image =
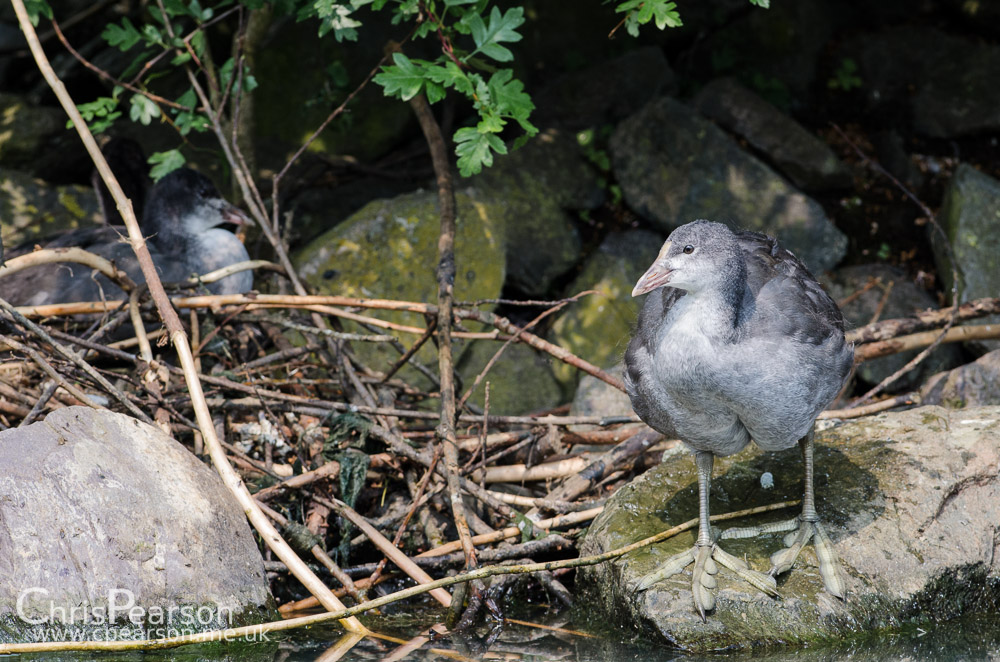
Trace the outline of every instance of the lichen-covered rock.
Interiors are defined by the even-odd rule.
[[[82,407],[69,407],[52,412],[45,420],[26,427],[0,432],[0,522],[0,641],[34,641],[54,638],[107,638],[112,631],[120,638],[163,637],[170,627],[175,634],[267,621],[275,615],[262,560],[244,514],[215,473],[162,431],[124,415]]]
[[[565,131],[550,129],[542,132],[521,148],[497,159],[493,167],[485,170],[471,182],[482,200],[488,204],[504,227],[506,263],[508,283],[529,296],[543,296],[548,293],[554,280],[572,267],[581,255],[581,238],[566,209],[589,209],[601,204],[603,194],[598,184],[596,172],[589,166],[573,136]]]
[[[294,256],[294,263],[302,277],[318,293],[369,298],[383,298],[437,304],[437,284],[435,273],[438,261],[437,243],[440,229],[437,192],[419,191],[387,200],[374,200],[346,220],[315,239]],[[498,213],[472,195],[460,192],[456,194],[457,210],[457,233],[455,238],[456,274],[454,295],[456,302],[498,298],[504,282],[505,270],[503,224],[497,221]],[[386,370],[401,355],[385,343],[356,343],[351,346],[374,370]],[[422,315],[402,312],[366,311],[372,316],[423,329],[426,322]],[[436,354],[432,343],[427,343],[416,356],[416,360],[432,365],[436,374]],[[422,385],[429,386],[424,377],[406,367],[407,377]],[[352,331],[371,333],[349,322],[344,323]],[[402,335],[402,343],[416,342],[418,336]]]
[[[11,250],[20,244],[34,241],[62,231],[102,222],[96,197],[92,189],[80,186],[52,186],[21,172],[4,168],[0,174],[0,213],[4,245]]]
[[[950,243],[960,281],[959,295],[960,303],[983,297],[996,297],[1000,291],[1000,235],[997,212],[1000,207],[1000,182],[964,163],[958,166],[948,187],[937,218]],[[952,265],[944,248],[933,232],[931,236],[938,273],[945,291],[950,291],[952,284]],[[981,341],[977,343],[992,349],[1000,348],[1000,341]],[[1000,323],[1000,315],[983,319],[979,323]]]
[[[919,311],[938,308],[936,300],[910,280],[902,270],[885,264],[852,265],[835,270],[822,280],[824,287],[835,300],[842,300],[861,291],[860,296],[853,296],[841,309],[850,327],[859,327],[871,322],[877,311],[881,311],[879,319],[888,319],[908,317]],[[918,388],[926,377],[959,365],[963,359],[960,348],[952,342],[940,345],[915,368],[902,376],[890,387],[890,392]],[[900,369],[917,354],[919,349],[865,361],[857,366],[856,375],[867,384],[877,384]],[[882,285],[862,291],[872,279],[878,279]]]
[[[1000,405],[1000,349],[988,353],[971,363],[935,375],[928,380],[921,390],[921,402],[925,404],[934,404],[954,408],[994,405]]]
[[[829,220],[818,203],[797,190],[763,163],[743,150],[720,129],[683,104],[662,96],[619,125],[612,137],[610,145],[615,172],[628,205],[665,233],[687,222],[703,218],[725,223],[736,229],[752,229],[775,236],[814,272],[819,273],[834,266],[846,252],[847,238]]]
[[[602,368],[612,368],[620,363],[639,312],[641,301],[630,296],[636,282],[655,258],[663,241],[662,237],[647,231],[635,230],[624,233],[614,233],[608,236],[596,251],[586,259],[580,272],[567,289],[569,295],[595,289],[597,293],[582,298],[568,307],[553,324],[552,335],[553,341],[580,357]],[[563,363],[555,364],[556,375],[565,386],[573,388],[580,374],[577,370]]]
[[[843,424],[816,434],[817,508],[847,575],[848,599],[841,601],[824,592],[812,545],[806,547],[791,572],[778,578],[780,600],[769,598],[722,568],[718,574],[717,605],[703,624],[693,607],[689,570],[659,583],[642,593],[635,593],[636,581],[672,554],[694,544],[694,530],[607,563],[582,569],[582,585],[587,587],[594,610],[632,634],[694,651],[725,650],[780,644],[801,644],[898,626],[908,620],[942,620],[978,609],[996,610],[1000,600],[1000,478],[997,473],[1000,451],[995,441],[1000,431],[1000,406],[952,411],[936,407],[925,407],[902,412],[886,413]],[[671,457],[616,493],[590,528],[581,548],[581,555],[610,551],[698,516],[697,481],[691,453]],[[739,454],[717,460],[710,498],[714,514],[802,497],[802,464],[797,448],[770,454],[753,447]],[[744,540],[722,540],[724,549],[764,572],[769,566],[768,556],[782,547],[781,533]],[[798,513],[794,510],[724,524],[722,528],[779,520]],[[773,473],[773,485],[762,479],[764,472]]]
[[[783,112],[731,78],[713,80],[701,90],[692,103],[696,109],[728,130],[744,138],[776,168],[786,176],[797,186],[807,190],[823,190],[849,187],[851,183],[851,173],[827,145]]]
[[[490,382],[489,410],[492,415],[516,415],[547,410],[562,403],[563,397],[561,386],[554,376],[552,366],[554,361],[549,355],[541,353],[522,343],[510,343],[471,395],[469,401],[481,408],[485,405],[485,383]],[[463,390],[472,387],[475,379],[504,343],[480,340],[471,343],[461,356],[457,369],[463,380]]]

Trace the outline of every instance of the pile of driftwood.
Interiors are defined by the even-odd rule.
[[[441,412],[426,405],[441,401],[441,391],[422,391],[398,377],[398,369],[435,335],[438,307],[422,303],[337,297],[251,294],[173,298],[172,304],[182,315],[194,360],[226,459],[251,488],[255,502],[300,553],[306,554],[339,596],[361,603],[381,581],[404,575],[421,584],[459,568],[575,557],[575,538],[602,509],[604,499],[679,442],[663,439],[628,412],[613,419],[567,415],[564,408],[527,416],[505,416],[466,407],[456,412],[452,442],[441,424]],[[7,427],[31,422],[51,409],[73,404],[114,407],[160,424],[198,453],[205,452],[189,388],[172,352],[158,348],[159,359],[144,357],[162,332],[146,332],[157,320],[151,304],[140,308],[148,325],[137,325],[138,338],[110,343],[101,339],[129,309],[125,301],[15,309],[1,303],[7,327],[0,338],[10,351],[0,369],[0,421]],[[943,334],[934,328],[1000,311],[1000,301],[991,298],[902,320],[886,320],[850,331],[860,361],[929,344]],[[509,342],[524,342],[620,388],[619,380],[500,316],[472,306],[453,306],[452,321],[474,320],[494,327],[474,341],[495,343],[498,361]],[[285,582],[286,564],[274,558],[268,562],[287,613],[322,606],[296,584]],[[429,593],[444,606],[466,605],[465,622],[471,624],[480,607],[505,587],[508,577],[484,591],[476,585],[464,601],[440,588]],[[399,358],[392,367],[363,365],[350,348],[360,342],[385,342],[397,347]],[[852,417],[914,402],[913,394],[823,413],[822,417]],[[532,575],[556,601],[570,603],[573,596],[561,580],[567,568]],[[380,310],[419,312],[430,321],[424,329],[407,328],[379,318]],[[336,320],[346,318],[373,329],[368,335],[338,332]],[[980,327],[952,326],[943,339],[963,339]],[[450,443],[458,463],[448,467],[443,449]],[[544,311],[572,304],[569,300],[544,304]],[[289,329],[301,335],[296,345],[289,341]],[[96,317],[93,311],[102,306],[113,310]],[[317,326],[311,316],[319,314],[327,324]]]

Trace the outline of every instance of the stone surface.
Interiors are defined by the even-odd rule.
[[[849,187],[852,181],[850,172],[827,145],[786,114],[730,77],[713,80],[701,90],[691,103],[696,109],[729,131],[743,137],[777,169],[799,187],[808,190],[823,190]]]
[[[636,594],[636,581],[674,553],[694,544],[694,531],[685,532],[661,544],[633,552],[622,559],[582,569],[579,584],[588,587],[593,611],[631,634],[695,651],[728,650],[778,644],[803,644],[895,627],[907,621],[942,620],[981,609],[997,611],[1000,600],[1000,481],[997,474],[1000,406],[952,411],[932,406],[855,420],[816,434],[817,506],[848,578],[848,599],[844,603],[823,592],[813,548],[807,545],[792,571],[777,581],[782,600],[768,598],[723,569],[719,569],[716,608],[702,624],[692,604],[689,569]],[[697,516],[697,487],[692,454],[682,452],[619,490],[609,501],[604,512],[593,523],[581,547],[581,555],[599,553],[637,541]],[[798,449],[766,454],[755,447],[716,462],[711,498],[715,514],[802,497],[802,467]],[[750,540],[723,540],[725,550],[765,572],[769,555],[782,547],[781,533]],[[782,519],[797,513],[793,511],[722,524],[722,528]],[[765,490],[761,481],[762,473],[772,471],[774,486]]]
[[[937,218],[951,246],[960,279],[959,298],[962,303],[982,297],[996,297],[1000,291],[1000,233],[998,229],[998,211],[1000,207],[1000,182],[966,164],[959,164],[947,189]],[[943,291],[950,292],[952,267],[945,250],[932,232],[931,236],[937,268]],[[1000,341],[980,341],[974,344],[992,349],[1000,348]],[[976,321],[978,323],[1000,323],[1000,314]]]
[[[33,107],[22,96],[0,92],[0,165],[5,168],[31,169],[35,160],[39,158],[41,149],[52,136],[63,129],[66,121],[65,116],[59,108]]]
[[[517,415],[546,410],[563,403],[562,387],[555,378],[552,367],[554,361],[549,355],[540,353],[528,346],[520,343],[511,343],[506,348],[474,391],[468,400],[482,409],[485,401],[485,382],[490,382],[490,413],[500,415]],[[462,353],[457,369],[463,380],[462,392],[472,387],[476,377],[502,346],[501,342],[479,340],[469,344],[468,348]]]
[[[0,215],[4,245],[10,250],[21,244],[38,240],[59,232],[102,222],[97,199],[91,188],[80,186],[52,186],[25,173],[3,168],[0,174]]]
[[[649,231],[636,230],[623,233],[611,233],[603,242],[598,249],[585,260],[580,272],[566,290],[570,295],[589,290],[596,290],[597,294],[589,295],[570,305],[553,324],[551,335],[553,341],[578,356],[604,369],[609,369],[620,363],[640,309],[642,300],[630,297],[634,284],[655,258],[663,241],[662,237]],[[554,366],[557,377],[568,388],[574,388],[580,372],[561,362]]]
[[[525,295],[541,297],[548,293],[554,281],[574,265],[582,253],[580,236],[566,209],[590,209],[602,203],[603,193],[598,184],[596,172],[587,164],[572,134],[562,130],[550,129],[541,133],[519,149],[497,159],[492,166],[470,182],[504,228],[507,282]]]
[[[296,268],[317,293],[435,303],[437,299],[437,243],[440,225],[436,191],[419,191],[391,199],[373,201],[343,222],[316,238],[293,257]],[[501,214],[466,191],[457,193],[457,235],[455,239],[457,274],[454,287],[455,301],[499,298],[505,277],[503,225],[498,219]],[[366,364],[377,370],[387,370],[401,355],[385,343],[354,342],[352,348]],[[381,319],[423,329],[426,323],[424,317],[415,313],[366,311]],[[432,343],[428,343],[416,354],[416,360],[437,368],[436,352]],[[404,366],[405,378],[425,387],[430,385],[425,377],[409,366]],[[368,334],[373,333],[345,320],[345,330]],[[418,340],[418,335],[400,334],[404,344]],[[462,346],[455,346],[455,357],[459,356]]]
[[[939,373],[930,378],[921,390],[921,401],[926,404],[934,404],[954,408],[994,405],[1000,405],[1000,348],[984,355],[972,363],[944,372]]]
[[[144,611],[137,625],[126,622],[127,615],[117,613],[125,637],[146,634],[153,628],[171,626],[196,632],[222,624],[243,624],[267,621],[274,611],[262,560],[244,514],[215,473],[179,444],[157,429],[121,414],[72,406],[52,412],[45,420],[23,428],[0,431],[0,522],[0,641],[46,639],[44,622],[35,626],[23,620],[40,621],[76,608],[77,622],[101,609],[121,608],[131,600]],[[170,622],[156,621],[171,609],[176,609],[205,607],[203,623],[176,610]],[[98,622],[79,625],[92,638],[104,631]]]
[[[877,311],[881,310],[878,319],[883,320],[912,316],[916,312],[940,307],[932,296],[912,282],[903,271],[889,265],[879,264],[845,266],[836,270],[823,279],[824,287],[836,301],[840,301],[864,289],[871,280],[879,280],[882,285],[868,289],[840,307],[851,328],[861,327],[871,322]],[[889,388],[890,393],[918,388],[928,376],[960,365],[963,353],[955,343],[946,343],[940,345],[916,367],[901,377]],[[918,354],[919,349],[865,361],[857,366],[856,377],[873,386],[893,374]],[[884,294],[891,284],[887,299]]]
[[[615,172],[628,205],[665,233],[692,220],[707,219],[725,223],[736,229],[753,229],[777,237],[785,247],[792,251],[815,273],[831,268],[846,254],[847,238],[829,220],[818,203],[797,190],[760,161],[744,151],[720,129],[683,104],[667,97],[660,97],[620,124],[611,138],[610,146]]]
[[[659,95],[672,93],[676,87],[675,77],[661,49],[651,46],[637,49],[582,70],[564,74],[542,88],[534,98],[538,116],[532,120],[545,125],[552,123],[575,130],[589,128],[619,121],[630,115]]]
[[[994,84],[994,73],[1000,66],[1000,46],[973,38],[955,36],[933,27],[904,26],[890,28],[881,32],[856,36],[843,44],[842,55],[857,60],[868,110],[898,123],[900,115],[910,118],[915,131],[933,137],[955,137],[1000,129],[1000,87]]]

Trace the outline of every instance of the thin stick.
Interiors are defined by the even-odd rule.
[[[446,482],[455,525],[466,556],[466,569],[471,569],[477,564],[459,484],[458,448],[455,430],[456,406],[451,332],[456,262],[454,247],[456,228],[456,205],[451,175],[451,168],[443,136],[424,94],[419,94],[409,100],[429,146],[437,182],[440,222],[438,245],[438,263],[436,271],[438,312],[437,319],[439,373],[441,400],[441,418],[437,433],[444,447],[443,456]]]

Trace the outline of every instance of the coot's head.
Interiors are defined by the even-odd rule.
[[[211,181],[205,176],[189,168],[180,168],[163,177],[153,188],[147,203],[143,219],[143,228],[147,234],[156,234],[163,238],[172,235],[195,235],[220,226],[228,225],[237,226],[249,224],[250,220],[242,211],[225,200]]]
[[[723,224],[700,220],[679,227],[672,232],[662,247],[655,261],[637,282],[632,293],[633,297],[644,294],[664,286],[674,287],[692,293],[710,289],[722,289],[745,276],[745,268],[736,236]]]

